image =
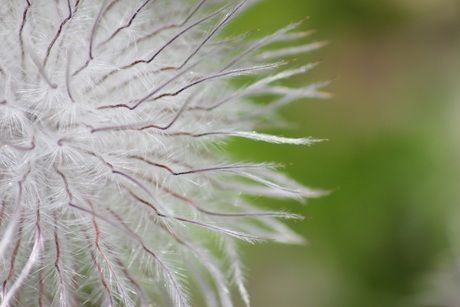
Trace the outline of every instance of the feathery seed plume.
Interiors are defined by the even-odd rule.
[[[269,45],[297,41],[308,34],[295,32],[296,25],[291,25],[265,38],[252,40],[246,35],[230,38],[220,35],[221,30],[248,5],[243,1],[109,0],[5,0],[0,5],[0,306],[187,306],[191,303],[186,284],[195,282],[208,306],[232,306],[229,288],[235,286],[248,306],[249,301],[235,243],[236,239],[248,241],[271,240],[290,243],[302,240],[278,219],[300,217],[286,212],[263,211],[247,201],[246,195],[301,199],[319,194],[298,184],[279,173],[272,164],[237,163],[220,147],[233,137],[274,143],[309,144],[314,141],[308,138],[294,139],[254,132],[258,118],[296,99],[325,96],[319,91],[320,83],[301,88],[280,86],[276,81],[307,72],[314,64],[283,70],[283,58],[319,47],[321,42],[273,50]],[[253,96],[266,95],[274,99],[263,105],[253,103]],[[239,88],[231,81],[242,76],[249,82]]]

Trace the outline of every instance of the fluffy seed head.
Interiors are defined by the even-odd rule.
[[[308,65],[294,69],[280,70],[281,58],[310,50],[322,44],[316,43],[275,50],[265,48],[271,44],[299,39],[307,34],[292,32],[295,24],[259,40],[250,40],[246,35],[225,39],[218,33],[248,4],[238,1],[104,0],[5,0],[0,6],[0,282],[1,306],[75,306],[87,304],[106,306],[165,305],[186,306],[190,303],[185,284],[193,281],[200,289],[208,306],[232,306],[228,287],[234,284],[248,305],[248,299],[236,250],[235,239],[250,241],[263,240],[296,242],[300,239],[280,223],[279,218],[298,218],[294,214],[261,211],[249,202],[246,195],[301,198],[318,194],[284,177],[269,164],[235,163],[221,147],[228,139],[236,137],[276,143],[309,144],[311,139],[292,139],[253,132],[256,122],[265,114],[295,99],[325,95],[317,91],[320,84],[298,89],[277,85],[277,81],[304,72],[314,66]],[[257,106],[250,99],[258,94],[273,98],[266,104]],[[231,80],[244,75],[246,86],[236,87]]]

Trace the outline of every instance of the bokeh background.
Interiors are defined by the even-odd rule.
[[[248,273],[248,286],[254,307],[287,306],[448,306],[448,298],[435,288],[447,289],[439,281],[438,274],[451,274],[456,257],[452,247],[460,236],[453,235],[458,215],[459,150],[460,88],[460,4],[457,0],[263,0],[241,16],[232,26],[233,30],[258,30],[260,35],[268,34],[290,23],[310,17],[299,27],[303,30],[316,29],[315,33],[302,42],[328,40],[329,44],[319,50],[297,57],[298,64],[322,59],[321,65],[305,75],[287,81],[296,86],[322,80],[333,80],[326,90],[335,96],[329,100],[314,99],[298,101],[280,110],[286,120],[296,125],[293,129],[268,131],[291,137],[311,136],[328,141],[306,147],[271,145],[247,141],[235,142],[230,147],[243,158],[264,161],[291,162],[284,171],[305,185],[332,191],[329,196],[308,201],[306,205],[296,203],[259,200],[267,206],[288,208],[307,217],[304,221],[291,223],[292,227],[310,241],[307,246],[290,246],[271,244],[241,246]],[[460,306],[460,301],[451,301],[452,306]]]

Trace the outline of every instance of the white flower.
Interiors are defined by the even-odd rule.
[[[272,51],[264,46],[301,38],[306,34],[293,32],[295,24],[261,40],[248,40],[246,36],[223,38],[218,34],[232,18],[244,9],[244,2],[157,0],[55,0],[5,0],[0,5],[0,278],[1,306],[75,306],[87,304],[104,306],[189,305],[186,283],[192,281],[198,285],[208,306],[232,306],[228,287],[234,283],[249,306],[234,238],[248,241],[269,240],[296,242],[301,240],[277,219],[299,217],[285,212],[265,212],[252,206],[244,195],[301,198],[318,194],[299,185],[277,172],[271,164],[234,163],[220,146],[230,138],[237,137],[276,143],[309,144],[313,140],[285,138],[253,132],[257,118],[295,99],[323,95],[317,91],[320,84],[298,89],[276,85],[276,81],[304,72],[314,65],[281,71],[277,68],[285,64],[279,58],[318,47],[319,43]],[[264,94],[275,99],[263,106],[251,103],[251,96]],[[247,86],[237,87],[230,80],[246,75]]]

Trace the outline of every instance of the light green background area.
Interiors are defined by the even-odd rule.
[[[276,161],[289,163],[284,171],[307,186],[331,190],[330,196],[308,201],[306,206],[293,202],[258,201],[272,208],[281,207],[304,215],[306,220],[289,224],[310,241],[309,246],[289,246],[272,244],[242,245],[243,257],[248,269],[248,286],[254,307],[287,306],[418,306],[425,296],[431,296],[429,276],[440,266],[449,264],[450,231],[456,222],[455,207],[458,203],[459,155],[460,83],[460,4],[454,0],[391,0],[387,1],[339,0],[266,0],[251,8],[232,26],[238,30],[260,30],[260,34],[268,34],[283,26],[310,16],[300,27],[303,31],[315,29],[316,33],[302,42],[328,40],[329,44],[322,49],[298,57],[296,65],[322,59],[321,65],[306,75],[289,80],[294,87],[316,81],[333,79],[327,90],[335,96],[328,100],[313,99],[296,102],[280,111],[289,122],[297,125],[294,129],[265,131],[292,137],[310,136],[329,140],[309,147],[270,145],[247,141],[237,141],[229,147],[242,158],[260,161]]]

